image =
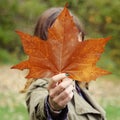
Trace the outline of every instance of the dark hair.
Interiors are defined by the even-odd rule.
[[[47,40],[48,28],[50,28],[53,23],[56,19],[57,17],[63,9],[64,8],[57,7],[59,8],[51,8],[45,11],[40,17],[37,22],[36,27],[35,25],[34,35],[41,38],[41,39],[46,40]],[[84,31],[82,26],[83,26],[80,22],[77,17],[73,15],[73,19],[79,31],[80,33],[81,31],[82,39],[83,41],[84,39]]]

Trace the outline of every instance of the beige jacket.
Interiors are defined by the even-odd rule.
[[[84,95],[89,103],[81,96],[80,96],[75,90],[73,99],[68,103],[68,107],[69,111],[68,110],[67,120],[105,120],[105,113],[103,109],[93,100],[86,89],[81,89]],[[30,117],[30,120],[47,120],[44,111],[44,101],[47,95],[48,95],[48,91],[46,89],[47,83],[48,85],[48,80],[46,79],[38,79],[38,80],[31,84],[31,85],[27,93],[26,100],[27,105]],[[36,107],[37,105],[37,109]]]

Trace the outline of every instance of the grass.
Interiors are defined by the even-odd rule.
[[[14,107],[4,106],[6,107],[0,107],[0,120],[28,120],[28,114],[26,108],[22,105],[18,105]]]
[[[120,103],[119,99],[120,101],[120,96],[119,95],[117,96],[115,98],[115,96],[112,98],[106,98],[106,96],[103,100],[102,98],[101,101],[99,101],[101,105],[104,109],[106,113],[106,116],[107,120],[120,120]]]
[[[119,107],[116,103],[116,105],[112,105],[108,104],[105,109],[105,110],[107,114],[107,120],[120,120],[120,104]]]
[[[18,104],[20,105],[18,105],[13,108],[12,108],[8,106],[4,107],[0,107],[0,120],[28,120],[28,114],[26,109],[25,106]],[[108,104],[108,106],[107,104],[105,108],[104,108],[107,114],[107,120],[119,120],[120,118],[120,106],[116,105],[114,105]]]
[[[9,99],[11,100],[8,100],[8,97],[5,97],[5,96],[1,94],[0,96],[6,104],[0,105],[0,120],[29,120],[28,115],[27,109],[26,108],[24,104],[23,103],[22,105],[23,101],[22,99],[20,104],[19,102],[17,103],[15,103],[15,97],[17,97],[12,95],[8,96],[10,97]],[[101,104],[105,110],[107,114],[107,120],[119,120],[120,118],[120,106],[118,102],[112,101],[112,104],[111,102],[107,102],[106,99],[103,99],[103,101],[101,101]],[[8,102],[5,102],[6,101]]]
[[[15,94],[11,92],[7,91],[8,92],[0,93],[0,120],[29,120],[28,117],[28,113],[24,103],[25,103],[24,100],[24,98],[21,98],[20,95],[18,96]]]

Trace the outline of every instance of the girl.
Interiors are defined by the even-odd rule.
[[[82,83],[74,81],[73,80],[69,78],[69,75],[65,73],[61,73],[61,74],[56,75],[51,78],[45,78],[37,79],[36,81],[32,82],[28,90],[27,91],[26,103],[28,108],[28,111],[30,116],[30,120],[105,120],[105,113],[103,109],[92,99],[87,90],[86,87],[81,87]],[[37,23],[35,28],[34,35],[39,37],[44,40],[47,40],[48,28],[50,28],[52,24],[53,24],[57,17],[59,15],[63,8],[51,8],[44,12],[39,19]],[[73,19],[80,33],[78,37],[80,41],[84,40],[84,34],[83,29],[81,24],[75,16],[73,16]]]

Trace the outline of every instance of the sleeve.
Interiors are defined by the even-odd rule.
[[[45,101],[45,110],[47,117],[48,118],[50,118],[47,120],[67,120],[68,107],[67,106],[63,109],[62,109],[60,113],[57,113],[57,114],[53,112],[53,109],[52,111],[48,102],[48,96]]]
[[[49,106],[48,105],[48,99],[47,101],[48,96],[48,92],[46,88],[48,83],[48,81],[43,79],[40,79],[36,80],[36,81],[32,83],[27,92],[26,99],[26,104],[28,109],[30,120],[59,120],[57,119],[62,120],[66,120],[67,118],[68,109],[66,105],[66,108],[63,109],[60,114],[54,116],[54,115],[50,110]]]
[[[46,87],[46,85],[49,83],[45,80],[43,79],[40,79],[36,80],[36,81],[32,83],[27,92],[26,97],[26,104],[28,109],[30,120],[46,120],[46,117],[44,107],[44,103],[45,99],[48,94]]]

